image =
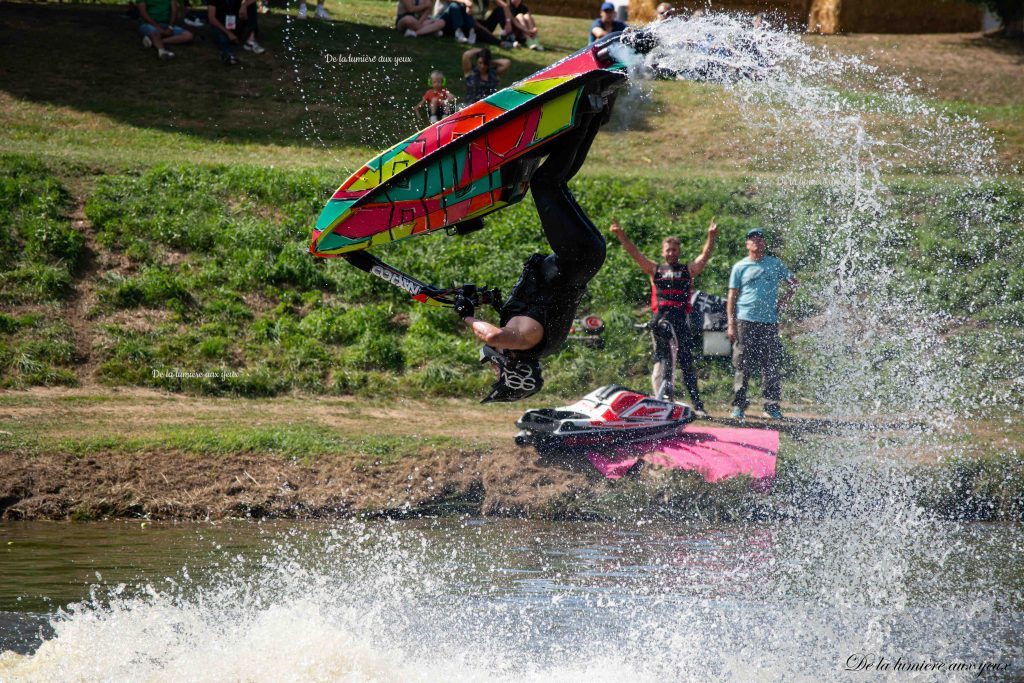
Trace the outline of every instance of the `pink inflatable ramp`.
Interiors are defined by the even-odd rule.
[[[773,430],[730,428],[713,428],[689,424],[677,435],[647,442],[618,447],[606,453],[589,452],[587,456],[592,465],[607,478],[614,479],[622,478],[640,459],[671,469],[692,470],[701,474],[706,481],[714,483],[730,477],[744,474],[769,483],[775,476],[777,455],[779,444],[779,433]]]

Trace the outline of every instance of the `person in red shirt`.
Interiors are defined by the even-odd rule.
[[[692,282],[704,269],[711,256],[717,234],[717,225],[713,219],[708,228],[707,238],[700,255],[694,260],[686,264],[680,263],[680,241],[674,237],[665,238],[662,243],[662,264],[652,261],[639,251],[616,221],[609,228],[626,250],[651,281],[651,307],[655,318],[669,323],[670,335],[653,334],[655,363],[652,379],[653,390],[658,393],[665,371],[665,363],[671,363],[673,347],[696,414],[700,417],[708,417],[699,394],[696,373],[693,363],[691,337],[687,320],[691,307]]]
[[[455,97],[446,89],[444,75],[439,71],[434,70],[430,75],[431,89],[427,90],[420,101],[412,109],[417,112],[422,106],[427,106],[430,123],[435,123],[454,110]]]

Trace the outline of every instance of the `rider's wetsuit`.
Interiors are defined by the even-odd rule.
[[[530,186],[545,235],[554,253],[549,255],[535,254],[526,261],[523,271],[501,311],[500,324],[504,327],[512,317],[527,316],[539,322],[545,331],[541,342],[531,349],[503,352],[522,371],[537,379],[536,389],[527,392],[512,386],[502,386],[502,368],[499,367],[499,380],[485,401],[518,400],[538,391],[541,385],[539,359],[558,351],[568,335],[588,283],[604,263],[606,246],[602,235],[578,205],[566,184],[579,170],[600,127],[606,119],[607,108],[587,116],[574,130],[558,138],[543,150],[548,159],[533,173]]]
[[[536,319],[544,328],[544,336],[540,344],[529,350],[513,352],[516,358],[540,358],[556,352],[564,342],[570,330],[580,301],[588,283],[604,263],[606,247],[604,238],[576,202],[566,183],[579,169],[602,122],[598,113],[583,125],[555,142],[546,160],[533,175],[531,189],[546,237],[554,253],[549,255],[535,254],[529,258],[501,313],[501,325],[513,317],[523,315]]]

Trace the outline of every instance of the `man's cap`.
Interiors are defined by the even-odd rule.
[[[756,228],[749,230],[746,234],[746,238],[749,239],[756,236],[764,237],[764,230],[761,228]]]
[[[601,11],[615,11],[615,5],[611,2],[605,2],[600,7]]]

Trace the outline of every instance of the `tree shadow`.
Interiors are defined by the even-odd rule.
[[[1024,64],[1024,39],[1019,38],[1015,39],[1011,38],[1007,38],[1000,35],[986,34],[970,39],[964,43],[966,46],[978,49],[983,49],[987,51],[992,51],[1015,58],[1018,64]]]
[[[143,49],[137,21],[127,15],[123,6],[0,3],[0,89],[19,100],[95,114],[136,127],[192,136],[209,141],[316,147],[359,145],[378,147],[396,142],[427,124],[411,115],[411,107],[420,99],[432,69],[445,70],[456,96],[461,94],[461,57],[464,47],[448,39],[403,39],[392,28],[342,20],[300,22],[278,14],[260,16],[261,42],[268,51],[259,57],[239,48],[240,66],[226,68],[205,29],[191,29],[197,37],[193,44],[175,47],[176,59],[161,61],[152,49]],[[507,84],[535,71],[535,65],[514,63]]]

